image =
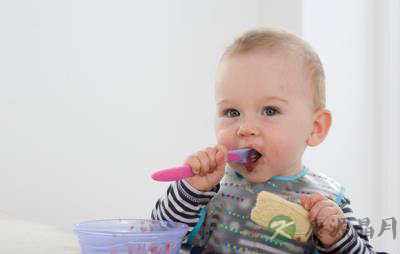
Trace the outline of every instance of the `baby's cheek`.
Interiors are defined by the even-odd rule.
[[[221,129],[216,131],[216,136],[218,144],[220,144],[224,146],[229,150],[235,148],[233,141],[233,134],[227,129]]]
[[[278,169],[279,168],[285,168],[292,165],[301,158],[301,149],[292,141],[294,140],[280,138],[282,139],[280,139],[275,141],[273,145],[271,144],[269,148],[269,153],[272,157],[269,158],[274,161],[278,164],[280,164],[281,165],[276,165]]]

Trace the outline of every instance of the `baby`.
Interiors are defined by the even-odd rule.
[[[350,203],[343,187],[335,181],[319,172],[308,169],[302,162],[302,156],[307,146],[316,146],[323,142],[331,125],[331,114],[325,107],[325,81],[323,67],[317,54],[304,40],[286,31],[278,29],[260,29],[249,31],[234,41],[227,49],[221,59],[216,79],[215,90],[216,111],[215,126],[217,145],[203,149],[187,157],[184,163],[191,165],[194,176],[172,183],[165,196],[159,199],[152,213],[152,219],[177,221],[189,225],[189,231],[184,243],[192,248],[192,253],[314,253],[318,252],[347,253],[373,253],[372,247],[353,213]],[[288,238],[287,241],[272,237],[265,226],[261,226],[251,220],[251,211],[255,207],[258,194],[265,191],[302,206],[308,213],[312,235],[304,242]],[[227,151],[244,147],[253,148],[262,155],[258,160],[244,164],[227,164]]]

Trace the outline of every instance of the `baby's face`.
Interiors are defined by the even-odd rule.
[[[251,165],[246,166],[237,164],[231,165],[249,181],[254,183],[263,182],[274,176],[282,175],[287,176],[297,174],[302,168],[301,158],[306,146],[307,139],[311,133],[314,113],[312,101],[312,94],[305,70],[298,59],[286,53],[279,52],[257,51],[226,58],[221,62],[217,76],[215,91],[215,96],[217,107],[215,122],[215,129],[218,142],[230,150],[243,147],[252,147],[262,154],[261,158]]]

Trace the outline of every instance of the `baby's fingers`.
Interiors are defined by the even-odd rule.
[[[220,145],[216,145],[215,147],[209,147],[203,150],[201,150],[194,154],[189,156],[185,162],[187,164],[191,166],[193,174],[197,175],[204,176],[210,173],[212,173],[216,170],[224,166],[226,161],[227,155],[227,150],[224,146]]]
[[[307,195],[308,197],[305,201],[304,206],[306,210],[309,210],[313,208],[316,203],[322,200],[324,200],[327,198],[324,196],[319,192],[316,192],[311,195]]]
[[[331,210],[336,212],[335,213],[335,214],[337,213],[336,204],[329,200],[324,200],[317,202],[311,209],[309,212],[310,217],[313,219],[315,218],[320,219],[325,219],[325,217],[321,217],[324,215],[320,213],[328,207],[333,209]]]
[[[193,174],[198,175],[200,173],[201,169],[201,164],[199,158],[194,154],[192,155],[191,155],[185,160],[184,164],[191,166]]]
[[[217,166],[217,161],[216,157],[217,151],[216,149],[212,147],[208,147],[205,151],[208,157],[209,161],[210,172],[213,172]]]
[[[227,162],[228,150],[222,145],[218,145],[215,147],[217,151],[216,157],[217,163],[218,165],[225,164]]]
[[[311,195],[303,194],[302,193],[300,200],[301,204],[305,209],[306,207],[306,203],[309,202],[310,196]]]
[[[206,152],[204,151],[199,151],[197,154],[197,156],[199,160],[201,165],[199,174],[202,176],[206,175],[210,170],[210,160]]]

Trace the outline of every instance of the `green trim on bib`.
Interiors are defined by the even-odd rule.
[[[189,244],[191,244],[192,240],[200,229],[205,218],[206,212],[206,207],[202,208],[200,213],[200,217],[197,223],[192,231],[189,236],[187,242]]]

